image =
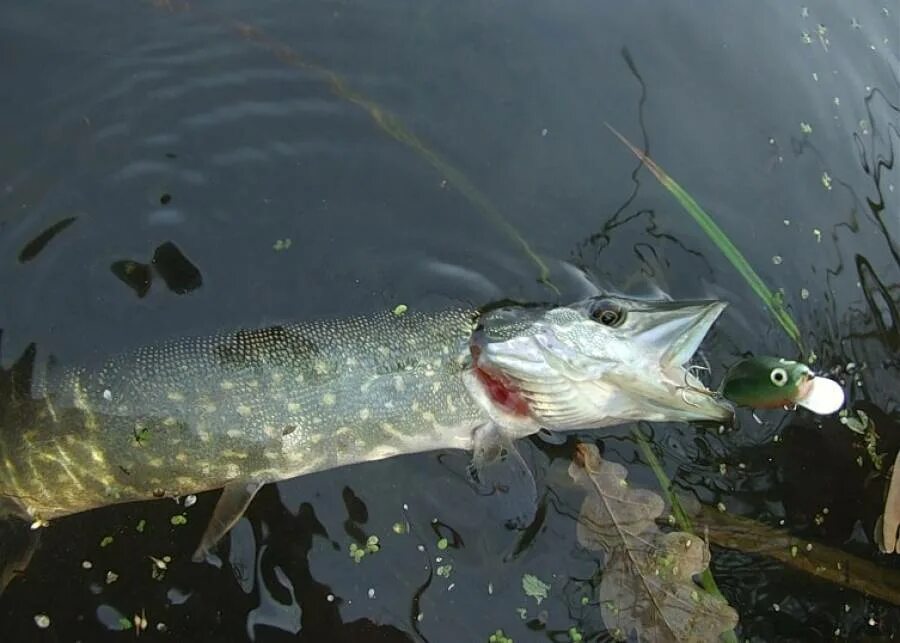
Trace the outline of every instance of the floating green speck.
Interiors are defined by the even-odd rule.
[[[490,635],[488,639],[489,643],[513,643],[513,639],[506,636],[502,629],[498,629],[494,633]]]
[[[375,553],[380,550],[379,539],[377,536],[373,535],[368,537],[366,544],[365,551],[367,553]]]
[[[353,558],[354,562],[359,563],[363,558],[366,554],[366,550],[364,548],[360,548],[356,543],[351,543],[349,546],[349,554],[351,558]]]
[[[444,564],[446,565],[441,565],[437,567],[435,571],[437,575],[442,577],[449,578],[453,568],[452,564]]]
[[[828,173],[829,172],[823,172],[821,181],[826,190],[832,190],[832,179]]]
[[[405,314],[408,310],[408,306],[404,304],[399,304],[394,307],[393,311],[392,311],[395,316],[401,316]]]
[[[289,249],[292,244],[292,241],[289,237],[284,239],[278,239],[273,245],[273,249],[276,251],[280,251]]]
[[[133,626],[132,621],[128,618],[123,616],[118,619],[118,623],[120,630],[130,630]]]
[[[185,525],[188,521],[187,516],[183,514],[177,514],[170,517],[170,523],[174,526]]]
[[[525,574],[522,579],[522,587],[526,595],[535,599],[539,605],[542,601],[547,598],[550,587],[550,585],[542,581],[532,574]]]
[[[104,548],[113,543],[114,539],[112,536],[105,536],[100,542],[100,548]]]
[[[397,521],[392,527],[392,530],[397,534],[403,534],[407,532],[407,526]]]
[[[449,544],[447,539],[446,538],[442,538],[438,540],[437,544],[437,548],[440,550],[446,550]]]
[[[583,640],[583,636],[577,628],[573,626],[569,628],[568,633],[569,638],[572,643],[581,643]]]

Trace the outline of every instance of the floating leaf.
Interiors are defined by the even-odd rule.
[[[535,599],[539,605],[542,601],[547,598],[550,587],[550,585],[542,581],[537,577],[531,574],[525,574],[522,579],[522,588],[526,595]]]
[[[581,507],[577,530],[578,541],[585,547],[606,552],[606,563],[598,593],[602,617],[607,628],[629,639],[635,633],[641,641],[713,641],[736,625],[738,615],[729,605],[694,582],[693,577],[706,569],[711,556],[704,540],[685,532],[661,533],[655,522],[665,509],[662,497],[648,490],[628,488],[626,481],[627,471],[622,465],[602,460],[595,445],[578,444],[575,461],[569,467],[570,477],[589,492]]]

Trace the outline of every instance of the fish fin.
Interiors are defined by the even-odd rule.
[[[469,469],[469,477],[481,494],[496,496],[502,505],[501,514],[507,526],[522,529],[533,521],[537,507],[537,495],[534,477],[529,467],[508,434],[499,426],[491,422],[480,426],[473,433],[473,459]]]
[[[234,525],[240,519],[258,491],[265,483],[261,481],[250,480],[252,481],[234,481],[225,485],[216,505],[209,523],[203,535],[200,543],[192,558],[195,563],[205,561],[209,552]]]
[[[0,560],[2,564],[0,568],[0,594],[2,594],[8,585],[17,577],[25,571],[37,547],[41,530],[30,529],[28,523],[17,519],[11,519],[0,522]]]

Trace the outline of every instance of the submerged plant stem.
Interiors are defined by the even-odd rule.
[[[900,574],[898,570],[879,565],[834,547],[809,541],[790,534],[787,530],[767,526],[751,519],[726,513],[711,507],[701,505],[700,513],[696,518],[708,532],[710,540],[718,546],[751,554],[766,556],[814,577],[873,597],[900,606]]]
[[[764,303],[788,335],[797,345],[804,357],[806,353],[799,329],[790,314],[784,307],[780,299],[771,292],[743,255],[725,233],[687,192],[646,154],[634,145],[607,122],[606,125],[644,164],[664,187],[673,195],[741,275],[751,288]]]
[[[695,534],[691,519],[671,489],[671,482],[662,467],[661,463],[653,452],[647,439],[637,426],[633,426],[632,432],[642,453],[653,471],[666,498],[679,529],[688,533]],[[700,573],[700,584],[710,594],[727,603],[726,599],[719,589],[710,569],[708,567]],[[733,631],[727,631],[722,636],[722,640],[732,643],[737,643],[738,639]]]
[[[374,101],[350,87],[345,79],[332,70],[305,59],[290,47],[272,39],[258,28],[243,22],[235,21],[230,24],[244,38],[266,49],[286,64],[313,72],[321,76],[335,95],[365,111],[377,127],[396,141],[406,146],[428,163],[487,219],[494,225],[511,238],[537,267],[539,272],[538,281],[559,295],[561,291],[551,282],[549,268],[540,256],[533,250],[528,242],[481,191],[465,175],[413,133],[396,117]]]
[[[173,12],[191,11],[196,15],[202,15],[235,31],[243,38],[262,47],[287,65],[306,70],[321,77],[336,96],[365,110],[377,127],[397,141],[408,147],[432,166],[466,199],[486,218],[512,239],[538,268],[538,281],[559,296],[560,290],[551,282],[549,268],[540,256],[533,250],[528,242],[491,202],[467,177],[410,131],[399,119],[388,112],[379,104],[353,89],[347,83],[345,79],[329,68],[304,58],[291,47],[272,38],[259,28],[243,21],[228,19],[197,8],[188,0],[149,0],[150,4],[158,9]]]

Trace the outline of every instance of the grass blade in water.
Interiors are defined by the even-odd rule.
[[[607,123],[607,127],[634,153],[694,219],[746,281],[752,289],[766,305],[785,331],[798,346],[801,352],[806,354],[798,327],[778,297],[772,293],[742,254],[724,232],[686,191],[647,155]]]

